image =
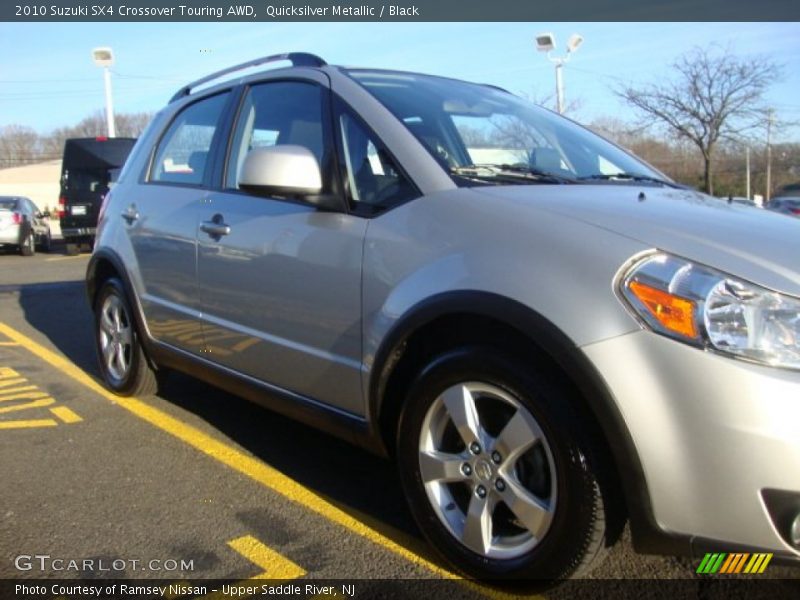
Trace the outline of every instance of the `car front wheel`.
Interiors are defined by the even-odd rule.
[[[586,571],[605,545],[605,520],[602,497],[590,448],[568,391],[515,360],[485,347],[459,349],[436,358],[418,377],[411,387],[401,419],[397,445],[401,476],[412,511],[423,533],[451,564],[471,578],[505,580],[533,579],[551,581]]]
[[[136,327],[131,308],[121,281],[116,278],[111,278],[102,285],[95,302],[95,332],[97,352],[101,372],[108,387],[117,394],[125,396],[153,394],[157,391],[157,383],[155,374],[146,359]]]

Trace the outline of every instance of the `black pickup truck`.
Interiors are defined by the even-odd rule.
[[[115,138],[97,137],[95,138],[74,138],[66,140],[63,157],[58,213],[63,238],[67,244],[93,244],[101,205],[106,193],[136,142],[136,138]]]

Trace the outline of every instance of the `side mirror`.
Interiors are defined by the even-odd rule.
[[[322,180],[321,171],[316,158],[308,148],[295,145],[279,145],[253,149],[247,155],[241,170],[239,180],[239,188],[255,195],[264,196],[272,196],[295,197],[317,205],[322,189]]]

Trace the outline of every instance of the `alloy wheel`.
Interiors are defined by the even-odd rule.
[[[103,363],[109,375],[117,381],[123,381],[130,371],[133,346],[133,338],[130,318],[121,299],[115,294],[110,294],[105,299],[102,305],[99,326],[99,336],[100,346]]]
[[[426,494],[437,517],[454,538],[475,553],[489,558],[510,559],[526,554],[541,541],[549,529],[555,512],[557,497],[557,482],[552,450],[540,426],[529,410],[508,392],[497,386],[481,382],[463,382],[449,387],[433,401],[423,421],[419,444],[419,467]]]

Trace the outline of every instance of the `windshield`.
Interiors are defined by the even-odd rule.
[[[526,182],[565,183],[581,181],[614,182],[636,180],[668,183],[665,176],[616,146],[573,122],[497,88],[436,77],[412,74],[352,69],[346,72],[397,116],[451,175],[458,185],[501,184]]]
[[[17,200],[8,198],[0,198],[0,210],[17,210]]]

